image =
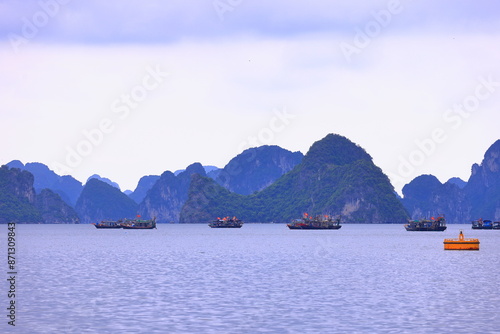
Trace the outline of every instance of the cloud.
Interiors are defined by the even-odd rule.
[[[172,43],[187,39],[200,40],[216,38],[227,38],[240,35],[251,35],[271,37],[286,37],[322,33],[351,34],[357,29],[361,29],[378,14],[393,8],[399,8],[400,18],[391,23],[393,31],[417,29],[432,29],[462,32],[499,28],[500,4],[490,1],[423,1],[392,0],[386,1],[341,1],[329,2],[318,0],[304,2],[274,1],[214,0],[210,1],[188,0],[165,1],[155,0],[145,2],[136,0],[132,1],[109,0],[104,2],[95,0],[83,1],[53,0],[23,1],[8,0],[0,3],[0,36],[5,40],[11,39],[13,34],[21,36],[31,29],[37,30],[36,39],[41,42],[74,43]]]
[[[106,45],[34,45],[19,55],[4,50],[0,55],[5,61],[0,64],[1,84],[11,89],[2,93],[1,113],[10,116],[3,119],[2,132],[14,142],[3,154],[26,161],[65,161],[66,146],[74,147],[85,138],[82,132],[96,128],[103,118],[111,118],[115,127],[74,172],[82,180],[97,172],[129,185],[144,174],[159,174],[167,169],[180,169],[195,161],[222,166],[239,153],[240,145],[268,125],[275,109],[285,108],[297,117],[271,141],[259,144],[276,144],[288,149],[305,152],[313,142],[331,132],[345,135],[366,149],[385,172],[398,170],[398,156],[407,156],[415,147],[414,141],[426,138],[434,128],[447,126],[449,140],[411,176],[426,172],[439,176],[467,176],[471,163],[480,161],[482,153],[450,156],[445,151],[454,146],[465,147],[480,127],[484,132],[480,139],[492,144],[498,117],[494,107],[498,105],[498,97],[482,102],[480,110],[469,117],[457,131],[442,121],[444,111],[474,92],[478,77],[491,75],[500,81],[494,46],[499,45],[497,36],[469,34],[453,38],[446,34],[429,35],[413,33],[402,36],[378,36],[349,66],[337,46],[344,36],[328,34],[303,35],[297,38],[265,38],[247,37],[236,40],[225,39],[212,42],[185,41],[167,45],[118,44]],[[148,67],[157,65],[171,74],[167,80],[123,120],[110,108],[113,102],[142,82]],[[141,164],[123,168],[132,157],[139,159]],[[446,157],[452,164],[435,164],[440,156]],[[26,115],[24,119],[14,119],[11,115]]]
[[[276,108],[284,108],[297,117],[269,143],[305,153],[313,142],[332,132],[345,135],[366,149],[385,172],[398,170],[399,156],[407,157],[415,148],[415,140],[423,140],[437,127],[443,127],[442,114],[474,92],[478,77],[492,75],[495,80],[500,80],[497,56],[500,43],[496,4],[482,1],[471,3],[463,1],[380,1],[366,2],[346,1],[274,2],[233,0],[233,8],[220,17],[212,1],[82,1],[38,0],[0,2],[0,70],[1,131],[13,143],[0,152],[3,163],[15,159],[48,163],[64,160],[67,146],[74,147],[86,137],[81,133],[95,128],[103,118],[111,118],[115,127],[74,172],[82,180],[95,173],[107,175],[129,189],[143,175],[184,168],[194,161],[222,166],[238,153],[241,144],[268,126]],[[453,176],[467,177],[471,163],[480,161],[484,152],[497,136],[498,98],[496,93],[462,124],[459,130],[446,128],[449,140],[437,148],[435,154],[415,169],[414,174],[432,173],[441,179]],[[134,110],[128,118],[121,120],[111,109],[112,102],[141,83],[148,67],[157,65],[171,75]],[[343,42],[353,44],[358,35],[377,23],[381,29],[348,61],[339,46]],[[43,22],[15,54],[8,34],[22,34],[23,24]],[[386,26],[376,20],[395,4],[400,5]],[[471,140],[477,141],[475,152],[455,153],[454,147],[467,147]],[[140,164],[130,164],[130,159],[137,159]]]

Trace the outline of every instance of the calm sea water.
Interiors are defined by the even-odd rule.
[[[402,225],[345,225],[338,231],[297,231],[278,224],[246,224],[240,229],[212,229],[205,225],[159,225],[158,230],[99,230],[90,225],[17,225],[17,313],[15,330],[6,325],[6,280],[2,279],[1,308],[3,312],[0,332],[27,333],[500,333],[500,295],[498,285],[500,274],[500,231],[474,231],[467,225],[449,225],[446,232],[406,232]],[[443,238],[457,238],[461,228],[466,237],[480,238],[480,251],[443,251]],[[0,226],[1,245],[5,245],[7,226]]]

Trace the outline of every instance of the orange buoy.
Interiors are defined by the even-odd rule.
[[[480,245],[479,239],[464,238],[464,236],[462,232],[462,230],[460,230],[459,237],[458,239],[444,239],[444,249],[447,250],[479,250],[479,243]]]

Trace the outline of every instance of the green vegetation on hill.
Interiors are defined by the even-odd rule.
[[[164,172],[147,193],[140,205],[138,210],[141,215],[145,217],[156,217],[158,223],[163,223],[178,222],[181,209],[188,197],[188,191],[192,174],[206,175],[203,166],[199,163],[193,163],[177,175],[168,171]]]
[[[82,184],[71,176],[68,175],[64,176],[60,176],[43,164],[38,162],[24,164],[17,160],[13,160],[6,165],[12,168],[18,168],[30,172],[34,177],[34,181],[33,186],[36,192],[39,193],[44,189],[49,189],[56,193],[67,203],[72,206],[74,206],[83,188]]]
[[[60,223],[67,224],[76,224],[80,223],[79,217],[74,209],[62,200],[60,196],[56,193],[49,189],[43,189],[37,196],[36,202],[36,206],[38,210],[42,216],[45,223],[60,224]]]
[[[210,179],[197,176],[193,176],[188,199],[181,212],[181,223],[205,222],[218,216],[233,215],[250,222],[285,222],[301,216],[304,211],[313,214],[343,214],[344,221],[353,222],[377,223],[386,222],[405,222],[408,216],[405,210],[397,198],[387,176],[373,164],[370,156],[360,147],[354,144],[346,138],[338,135],[330,135],[313,144],[301,163],[270,186],[260,192],[246,196],[234,194],[219,186]]]
[[[16,222],[23,223],[39,223],[43,221],[42,217],[35,206],[35,192],[33,186],[33,175],[27,171],[23,171],[17,168],[10,168],[5,165],[0,167],[0,223]]]
[[[43,221],[41,214],[37,210],[34,205],[30,203],[25,199],[19,198],[10,193],[3,190],[0,184],[0,223],[16,222],[25,223],[38,223]]]

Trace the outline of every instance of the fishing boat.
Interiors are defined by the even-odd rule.
[[[465,238],[464,237],[462,230],[460,230],[459,237],[458,239],[444,239],[444,249],[447,250],[479,250],[479,243],[480,245],[479,239]]]
[[[228,217],[220,218],[218,217],[217,219],[213,221],[208,224],[211,228],[241,228],[243,224],[243,221],[235,217],[232,218]]]
[[[93,223],[94,226],[99,229],[118,229],[122,228],[121,223],[123,221],[119,220],[117,221],[102,221],[99,223]]]
[[[150,220],[144,220],[138,219],[141,217],[139,216],[135,219],[126,219],[122,224],[121,222],[121,227],[124,229],[156,229],[156,217]]]
[[[336,230],[342,227],[340,224],[341,220],[340,216],[335,219],[329,215],[325,215],[311,216],[307,213],[305,213],[301,219],[296,219],[287,225],[289,229],[308,229],[308,230],[312,229],[316,230],[317,229],[325,229]]]
[[[472,229],[480,229],[489,230],[496,229],[500,229],[500,222],[493,222],[490,220],[483,220],[481,217],[480,219],[473,221],[472,222]]]
[[[447,226],[446,225],[446,221],[443,215],[436,218],[432,217],[429,221],[429,219],[415,220],[410,221],[405,225],[406,231],[442,231],[446,230]]]

